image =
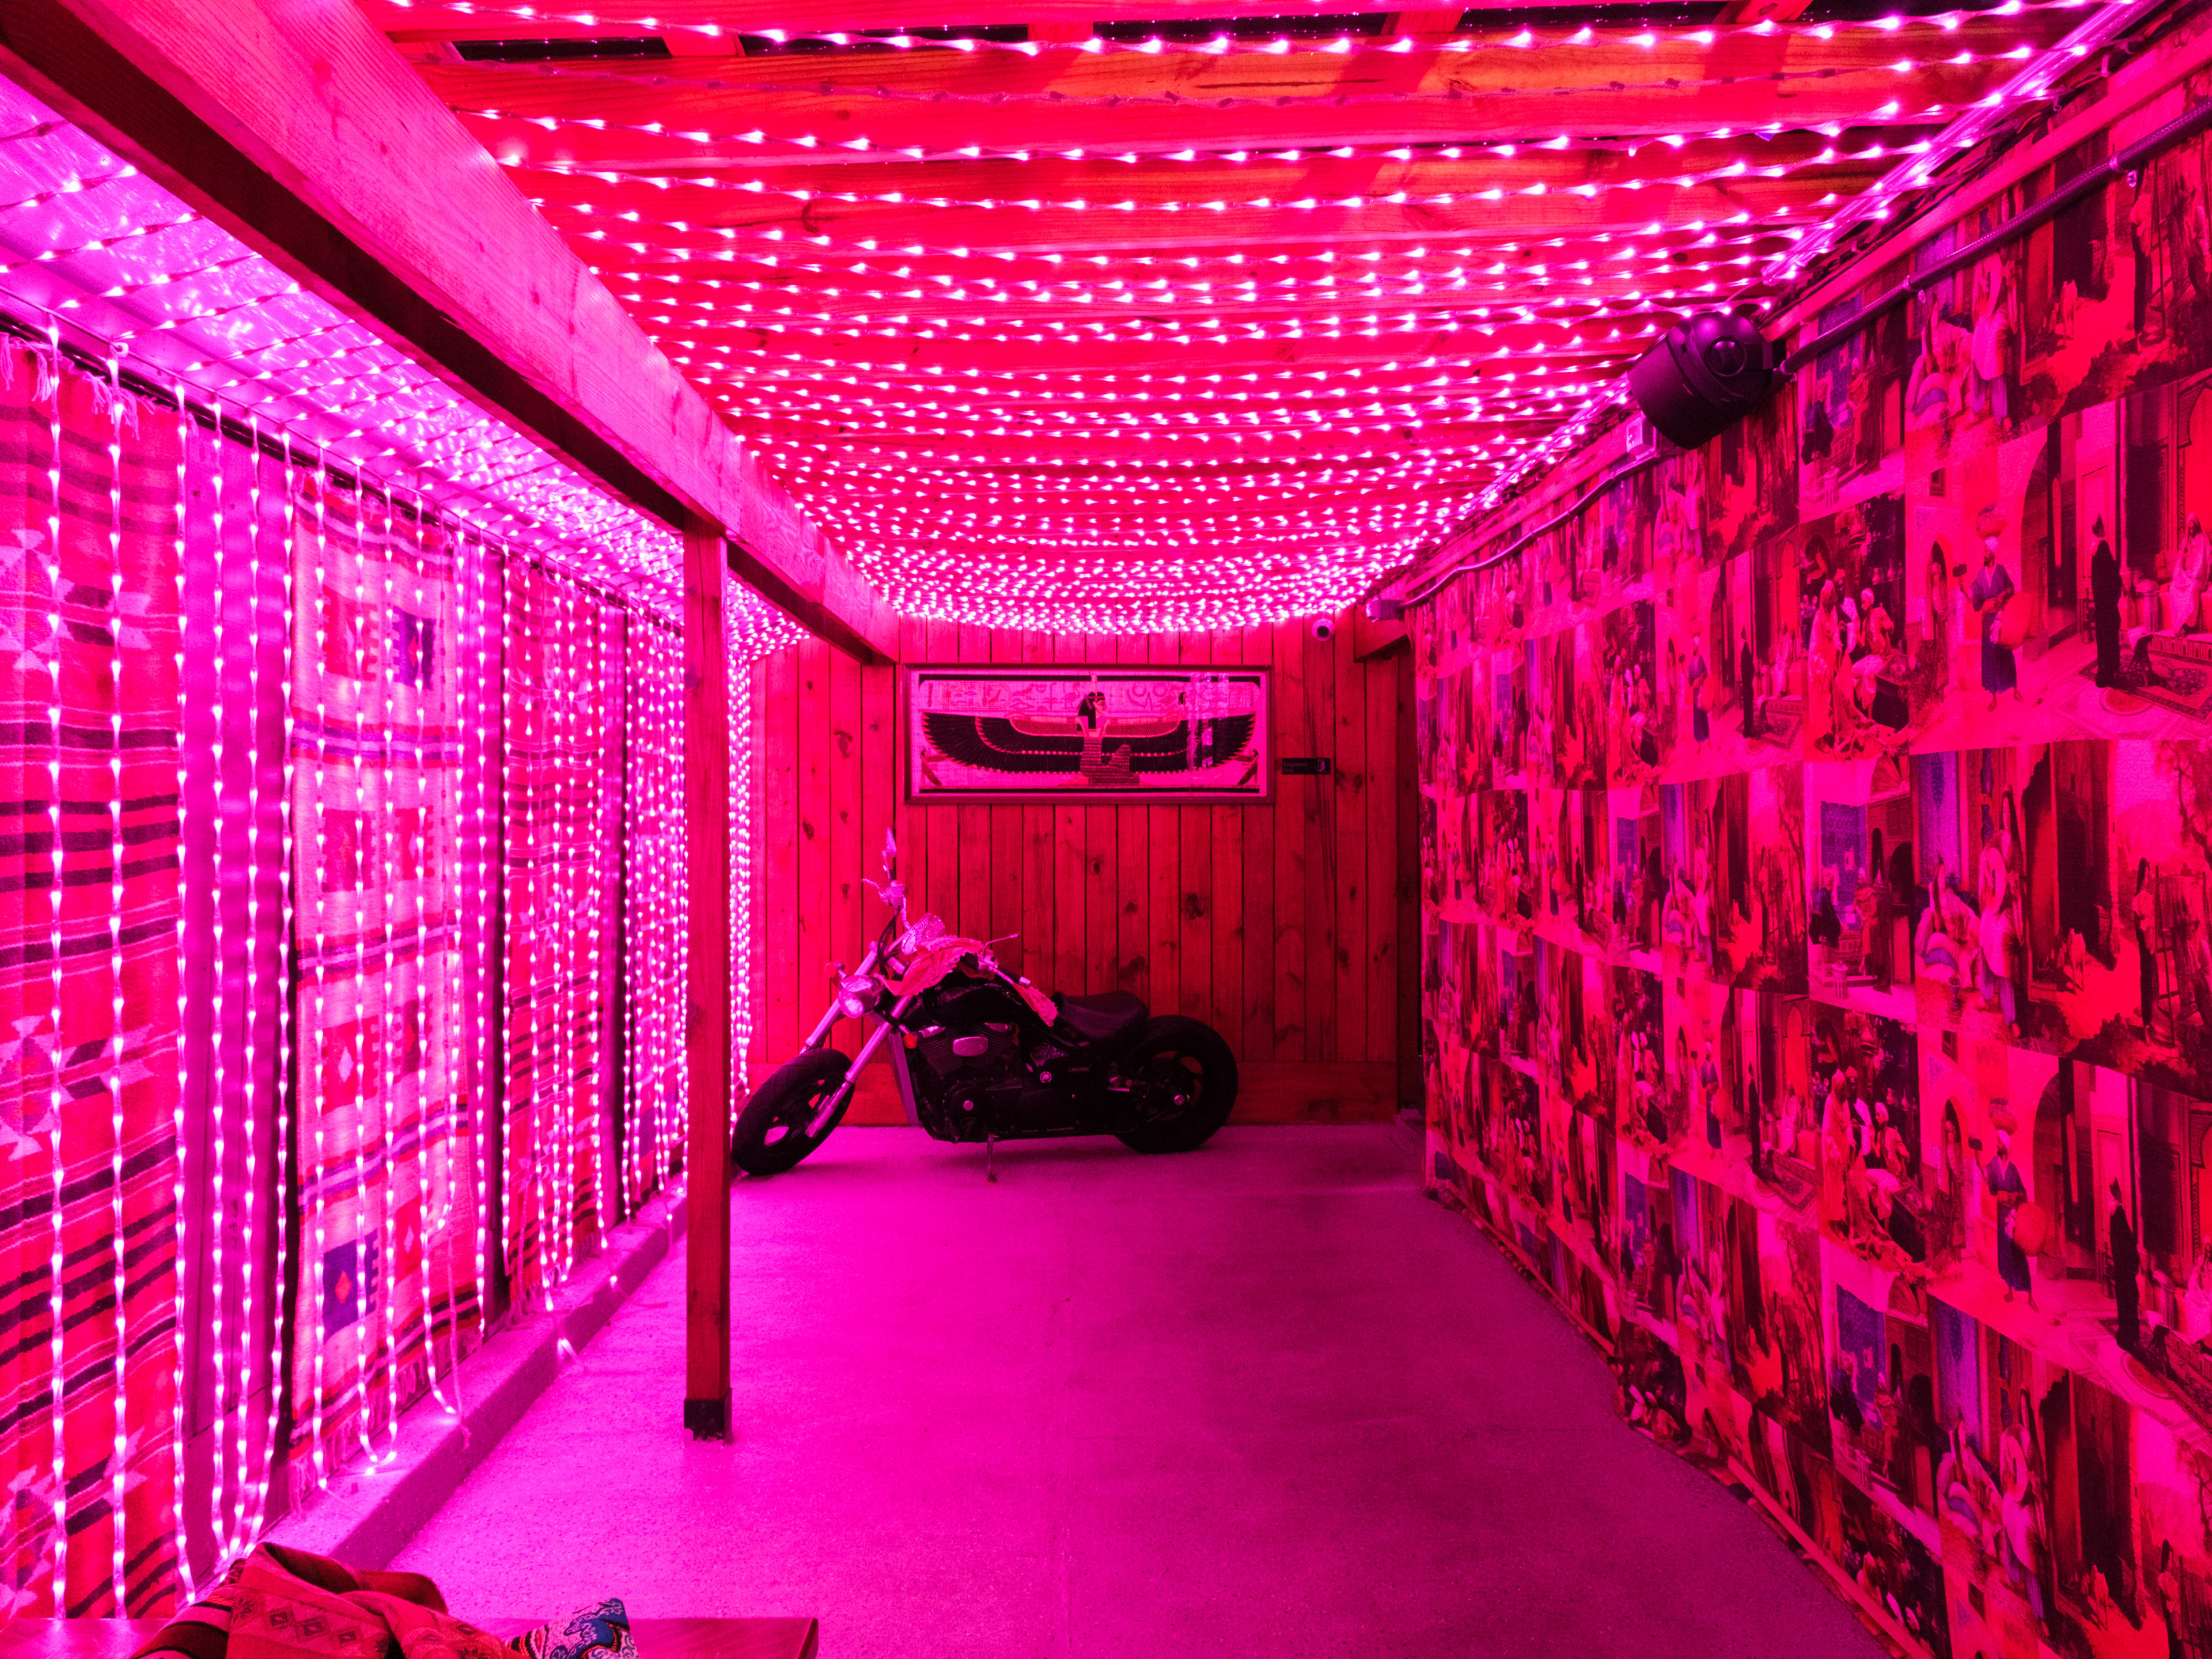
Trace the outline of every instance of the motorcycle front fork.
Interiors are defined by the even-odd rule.
[[[894,1023],[915,1000],[909,996],[896,1001],[888,1019],[878,1016],[876,1025],[848,1069],[843,1081],[824,1101],[808,1126],[807,1133],[811,1139],[824,1133],[855,1086],[858,1076],[879,1048],[898,1030]],[[909,1084],[904,1070],[904,1053],[895,1054],[892,1064],[897,1072],[902,1097],[910,1118],[914,1115]],[[839,1011],[835,1002],[806,1046],[811,1048],[823,1041]]]

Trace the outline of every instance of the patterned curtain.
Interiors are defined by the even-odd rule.
[[[533,1308],[574,1273],[611,1218],[616,1166],[606,1092],[606,1042],[616,915],[610,899],[619,858],[620,622],[592,592],[538,567],[515,561],[508,565],[505,623],[506,1085],[501,1170],[504,1261],[512,1305]]]
[[[461,636],[463,559],[482,555],[374,493],[343,491],[302,474],[295,510],[294,820],[297,853],[301,1328],[292,1357],[296,1482],[321,1480],[351,1455],[368,1453],[413,1399],[433,1389],[482,1334],[482,1144],[474,1103],[465,1087],[463,715],[474,652]]]
[[[286,798],[291,534],[290,470],[279,457],[184,420],[178,520],[185,603],[179,621],[181,744],[174,782],[180,805],[181,1214],[183,1417],[178,1435],[185,1473],[178,1545],[201,1576],[257,1533],[270,1513],[267,1490],[281,1442],[283,1309],[291,1272],[279,1195],[289,1183],[288,1112],[294,1041],[288,970],[290,804]]]
[[[683,808],[682,643],[679,633],[657,617],[641,614],[630,617],[625,684],[625,831],[623,837],[623,1019],[626,1084],[621,1121],[623,1212],[631,1213],[665,1182],[682,1160],[686,1081],[683,1015],[687,958],[683,926],[686,876]]]
[[[0,347],[0,1616],[161,1613],[343,1467],[386,1456],[399,1413],[435,1395],[502,1309],[534,1310],[680,1164],[684,1117],[681,646],[666,623],[423,517],[374,486],[337,485],[239,419],[145,404],[42,350]]]
[[[22,1614],[113,1614],[154,1606],[172,1575],[178,1273],[174,1241],[178,1183],[177,434],[173,417],[111,394],[100,383],[9,344],[0,351],[0,1467],[7,1481],[0,1606]]]

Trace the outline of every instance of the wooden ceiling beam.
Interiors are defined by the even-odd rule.
[[[489,150],[523,174],[550,168],[646,175],[762,178],[778,189],[805,187],[827,191],[896,187],[923,196],[947,191],[1013,197],[1066,192],[1079,181],[1110,199],[1130,179],[1157,173],[1170,192],[1211,192],[1223,179],[1244,194],[1289,178],[1303,185],[1290,193],[1339,193],[1382,174],[1402,174],[1409,187],[1453,188],[1474,169],[1562,178],[1579,173],[1668,175],[1736,164],[1799,165],[1826,149],[1849,155],[1878,145],[1893,152],[1932,131],[1940,117],[1904,117],[1809,131],[1793,129],[1763,138],[1627,138],[1562,150],[1523,144],[1512,156],[1501,154],[1510,136],[1478,141],[1455,132],[1449,145],[1464,151],[1456,159],[1429,148],[1400,160],[1370,145],[1348,158],[1310,146],[1289,162],[1287,148],[1249,145],[1228,118],[1194,161],[1190,132],[1141,142],[1127,136],[1073,160],[1064,139],[1023,161],[999,154],[969,159],[955,145],[913,157],[900,150],[701,142],[692,128],[655,133],[623,127],[599,130],[572,121],[549,130],[527,113],[477,114],[463,109],[463,118]],[[1251,158],[1240,164],[1224,158],[1242,145]]]
[[[872,240],[879,250],[909,245],[1076,255],[1127,251],[1271,250],[1283,220],[1274,209],[1245,206],[1178,213],[1167,230],[1165,212],[920,207],[879,203],[776,203],[736,193],[679,186],[652,193],[653,209],[702,230],[720,227],[753,234],[778,229],[787,242],[826,234],[838,245]],[[1864,168],[1825,173],[1820,179],[1747,178],[1580,198],[1563,192],[1440,205],[1370,201],[1358,209],[1328,206],[1296,213],[1298,239],[1324,238],[1358,248],[1435,244],[1437,239],[1617,235],[1656,224],[1661,228],[1715,227],[1743,216],[1746,227],[1791,223],[1825,215],[1828,204],[1870,184],[1879,174]],[[607,228],[608,255],[589,262],[615,267],[628,234],[618,216],[635,198],[611,197],[594,181],[535,175],[532,190],[563,231],[590,240],[586,222]]]
[[[1561,133],[1652,138],[1682,132],[1687,111],[1656,88],[1593,87],[1567,92],[1499,90],[1455,98],[1217,108],[1203,103],[1123,105],[1118,107],[1010,104],[994,108],[852,96],[829,101],[813,94],[614,87],[603,118],[634,125],[660,119],[673,130],[702,131],[732,139],[755,130],[787,140],[811,135],[830,143],[848,131],[884,150],[915,146],[932,155],[955,153],[964,144],[986,143],[997,149],[1170,152],[1188,145],[1274,149],[1543,141]],[[1781,86],[1760,79],[1697,89],[1697,127],[1741,131],[1778,122],[1790,126],[1869,125],[1899,91],[1893,72],[1870,70]],[[557,117],[588,115],[594,99],[547,96],[532,82],[454,85],[434,70],[441,92],[458,108]],[[1900,116],[1904,125],[1922,126],[1921,112],[1937,102],[1950,109],[1987,94],[1995,77],[1966,70],[1946,70],[1931,96]],[[732,155],[753,148],[732,143]]]
[[[1808,169],[1838,166],[1820,158],[1850,155],[1869,144],[1839,144],[1818,132],[1789,132],[1749,147],[1739,141],[1701,141],[1674,147],[1649,141],[1635,154],[1615,149],[1549,149],[1522,146],[1510,157],[1481,149],[1454,160],[1426,153],[1405,161],[1382,155],[1319,155],[1288,162],[1265,150],[1240,163],[1207,154],[1186,161],[1153,155],[1133,163],[1102,156],[1077,160],[1043,152],[1027,162],[993,158],[960,163],[845,154],[824,161],[783,155],[774,167],[762,167],[756,155],[684,150],[672,143],[659,156],[643,153],[639,135],[566,129],[552,135],[517,118],[470,124],[526,186],[550,173],[616,173],[657,191],[669,178],[739,186],[764,175],[775,191],[901,195],[917,200],[936,197],[1151,203],[1267,198],[1279,202],[1358,194],[1461,194],[1493,188],[1507,191],[1617,187],[1633,182],[1648,188],[1675,178],[1731,167]]]
[[[784,141],[811,135],[828,145],[861,137],[880,149],[952,152],[965,145],[1050,151],[1172,149],[1188,143],[1271,149],[1540,140],[1559,135],[1648,136],[1869,121],[1894,102],[1901,117],[1984,97],[2017,66],[2002,60],[1923,67],[1906,82],[1897,74],[1898,46],[1870,52],[1855,40],[1850,51],[1808,55],[1802,70],[1771,64],[1653,63],[1652,54],[1597,53],[1598,61],[1523,61],[1441,78],[1436,86],[1341,85],[1343,60],[1328,59],[1334,77],[1285,76],[1292,58],[1260,58],[1249,78],[1215,84],[1173,77],[1160,58],[1136,56],[1082,60],[1082,76],[1043,79],[1026,60],[1011,59],[1004,77],[973,76],[965,96],[927,72],[940,66],[908,55],[878,63],[884,74],[787,73],[788,59],[678,61],[629,70],[430,64],[422,70],[438,94],[457,107],[704,131],[730,140],[754,130]],[[965,58],[946,68],[957,81],[979,67]],[[2031,46],[2041,30],[2024,17],[2013,21]],[[1990,33],[1987,46],[2009,46],[2018,36]],[[1216,59],[1182,59],[1213,70]]]
[[[1094,23],[1123,19],[1144,21],[1332,15],[1343,10],[1342,0],[935,0],[920,6],[901,0],[656,0],[635,9],[651,15],[664,29],[690,32],[709,24],[732,35],[779,28],[793,33],[1002,25],[1076,25],[1086,36]],[[627,27],[611,21],[586,26],[492,15],[434,3],[399,5],[390,0],[364,0],[363,9],[377,26],[398,39],[551,38],[553,30],[595,30],[603,34],[619,33]],[[1455,30],[1459,12],[1411,15],[1431,21],[1409,27],[1404,13],[1382,39],[1444,32],[1443,19]]]
[[[680,531],[697,515],[720,527],[737,574],[812,630],[863,657],[891,654],[889,611],[551,230],[397,52],[345,0],[0,0],[0,60],[9,74],[208,216],[484,408],[643,512]]]

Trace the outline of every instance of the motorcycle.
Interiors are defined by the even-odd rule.
[[[896,841],[887,834],[883,860],[885,884],[868,882],[891,915],[855,972],[836,969],[836,994],[799,1053],[766,1079],[738,1114],[732,1137],[732,1162],[750,1176],[787,1172],[822,1144],[843,1118],[861,1068],[885,1048],[907,1118],[941,1141],[985,1145],[988,1163],[997,1141],[1110,1134],[1139,1152],[1176,1152],[1199,1147],[1228,1119],[1238,1089],[1237,1062],[1224,1039],[1202,1021],[1182,1016],[1152,1017],[1140,998],[1124,990],[1085,996],[1050,995],[1001,968],[990,942],[954,935],[934,914],[909,919],[908,892],[896,877]],[[868,1018],[872,1029],[851,1060],[828,1042],[839,1018]]]

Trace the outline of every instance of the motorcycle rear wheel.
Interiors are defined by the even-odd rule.
[[[788,1172],[825,1140],[843,1116],[850,1095],[819,1134],[809,1136],[808,1128],[823,1101],[843,1083],[850,1065],[849,1058],[836,1049],[823,1048],[803,1053],[777,1069],[753,1093],[738,1115],[732,1134],[732,1162],[738,1170],[757,1177]]]
[[[1190,1152],[1204,1143],[1228,1120],[1238,1091],[1236,1059],[1223,1037],[1203,1022],[1179,1015],[1152,1018],[1121,1068],[1125,1076],[1186,1093],[1186,1103],[1171,1115],[1117,1135],[1125,1146],[1143,1153]]]

